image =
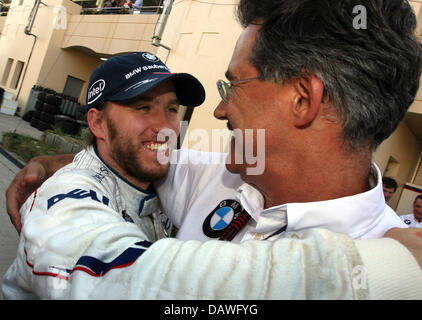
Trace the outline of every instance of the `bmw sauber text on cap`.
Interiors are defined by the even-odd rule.
[[[189,107],[195,107],[201,105],[205,99],[205,91],[201,83],[192,75],[185,73],[171,73],[168,67],[156,56],[148,52],[137,52],[110,58],[95,69],[90,78],[86,99],[87,109],[101,106],[105,101],[125,102],[133,100],[140,97],[168,80],[172,80],[180,104]]]

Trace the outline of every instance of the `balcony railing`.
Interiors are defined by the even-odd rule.
[[[0,16],[7,16],[7,14],[10,6],[9,2],[8,4],[4,3],[1,1],[0,2]]]
[[[119,7],[115,7],[93,8],[83,8],[81,11],[81,15],[93,14],[97,15],[98,14],[161,14],[162,10],[163,10],[163,6],[143,6],[140,10],[135,8]]]

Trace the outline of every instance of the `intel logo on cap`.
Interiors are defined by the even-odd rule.
[[[93,83],[89,89],[88,90],[88,102],[86,103],[90,104],[96,101],[101,96],[106,84],[104,80],[102,79],[100,79]]]

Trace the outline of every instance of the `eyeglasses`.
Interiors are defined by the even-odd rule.
[[[232,88],[234,85],[239,83],[248,81],[258,79],[258,77],[252,77],[254,78],[249,78],[233,81],[227,82],[222,80],[218,80],[216,84],[217,84],[218,91],[223,101],[227,104],[232,95]]]

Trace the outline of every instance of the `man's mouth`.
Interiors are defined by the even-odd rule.
[[[169,147],[168,143],[166,142],[162,143],[154,142],[148,142],[150,143],[145,143],[144,146],[148,149],[154,151],[160,152],[161,151],[166,151]]]

